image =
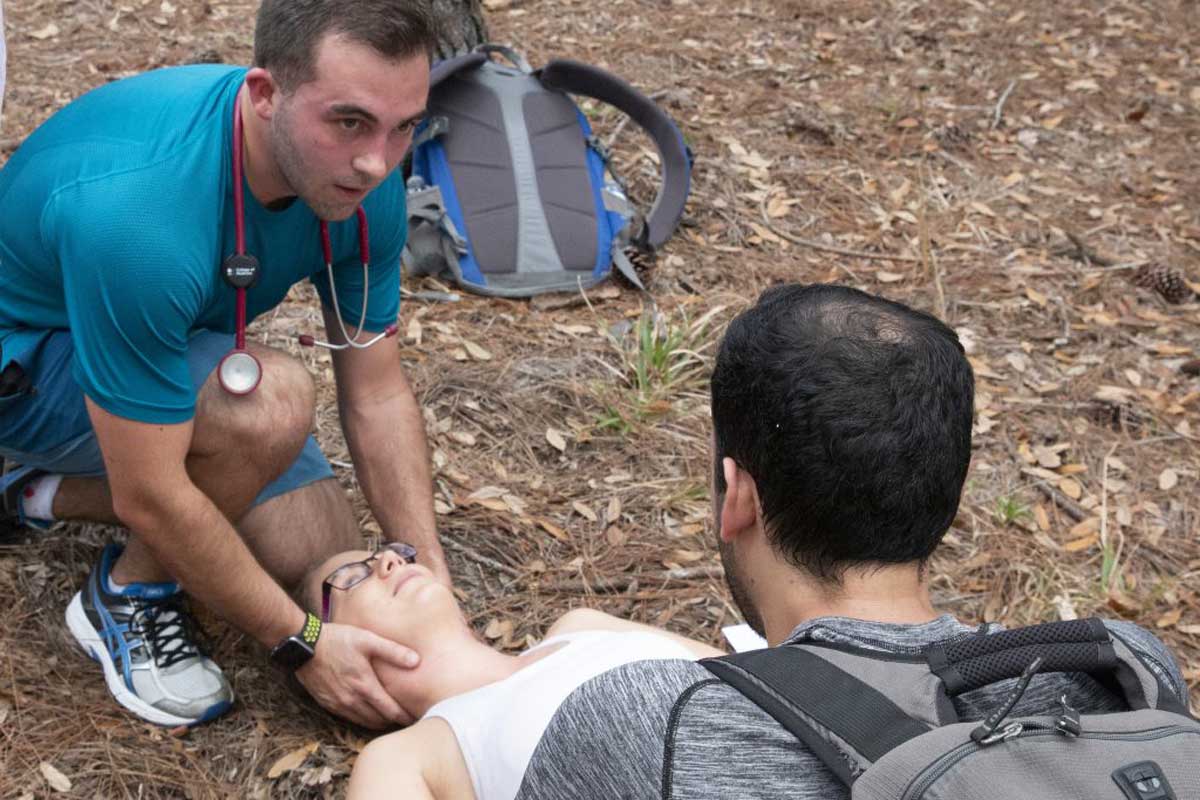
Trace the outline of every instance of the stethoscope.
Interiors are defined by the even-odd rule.
[[[219,382],[226,391],[235,395],[245,395],[255,391],[262,378],[262,363],[245,347],[246,317],[246,291],[256,283],[260,272],[259,260],[245,252],[244,193],[242,181],[242,157],[243,136],[239,100],[235,98],[234,105],[232,143],[232,174],[234,191],[235,253],[222,261],[221,272],[224,281],[236,290],[235,333],[235,347],[221,359],[217,369]],[[397,333],[397,324],[389,325],[384,331],[365,342],[357,342],[366,318],[369,282],[369,242],[367,216],[360,205],[356,210],[360,258],[363,272],[362,303],[358,326],[353,337],[349,335],[340,311],[334,279],[331,241],[327,221],[320,220],[320,238],[335,315],[345,344],[332,344],[303,333],[297,337],[301,345],[323,347],[331,350],[364,349]]]

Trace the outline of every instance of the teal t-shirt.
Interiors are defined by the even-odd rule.
[[[196,329],[234,332],[235,292],[219,276],[219,265],[234,249],[231,127],[233,104],[246,69],[203,64],[159,70],[102,86],[61,109],[28,137],[0,172],[0,344],[5,362],[26,353],[51,330],[69,329],[75,348],[73,375],[88,397],[111,414],[148,423],[177,423],[192,418],[198,387],[192,385],[185,357],[189,334]],[[300,199],[281,211],[268,211],[246,189],[245,194],[246,251],[257,257],[262,267],[258,284],[247,292],[248,320],[278,305],[293,284],[309,277],[327,307],[332,301],[319,239],[319,219]],[[399,258],[407,234],[403,177],[394,172],[366,198],[371,260],[365,329],[379,332],[395,321],[399,304]],[[358,324],[364,290],[355,218],[330,224],[337,300],[348,328]]]

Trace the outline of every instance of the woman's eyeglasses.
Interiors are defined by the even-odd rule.
[[[337,568],[326,577],[322,584],[322,622],[328,622],[332,589],[349,590],[372,575],[372,564],[383,552],[393,552],[406,563],[415,563],[417,548],[405,543],[391,542],[380,547],[366,559],[345,564]]]

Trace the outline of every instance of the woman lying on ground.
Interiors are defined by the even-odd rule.
[[[375,739],[360,755],[349,786],[349,800],[386,797],[493,800],[510,800],[516,796],[527,764],[556,709],[574,689],[598,674],[634,661],[657,659],[691,659],[720,655],[722,651],[685,637],[588,609],[570,610],[550,627],[543,642],[515,657],[497,652],[477,638],[466,621],[451,590],[423,566],[412,562],[416,551],[404,544],[389,544],[377,552],[351,551],[330,558],[313,572],[305,587],[310,608],[320,603],[325,621],[357,625],[415,649],[422,657],[419,667],[404,671],[379,664],[379,676],[384,688],[419,721],[409,728]]]

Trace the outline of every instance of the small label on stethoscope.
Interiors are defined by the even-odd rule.
[[[260,268],[256,258],[247,254],[235,254],[226,258],[221,264],[221,274],[226,283],[235,288],[252,288],[257,281]]]

